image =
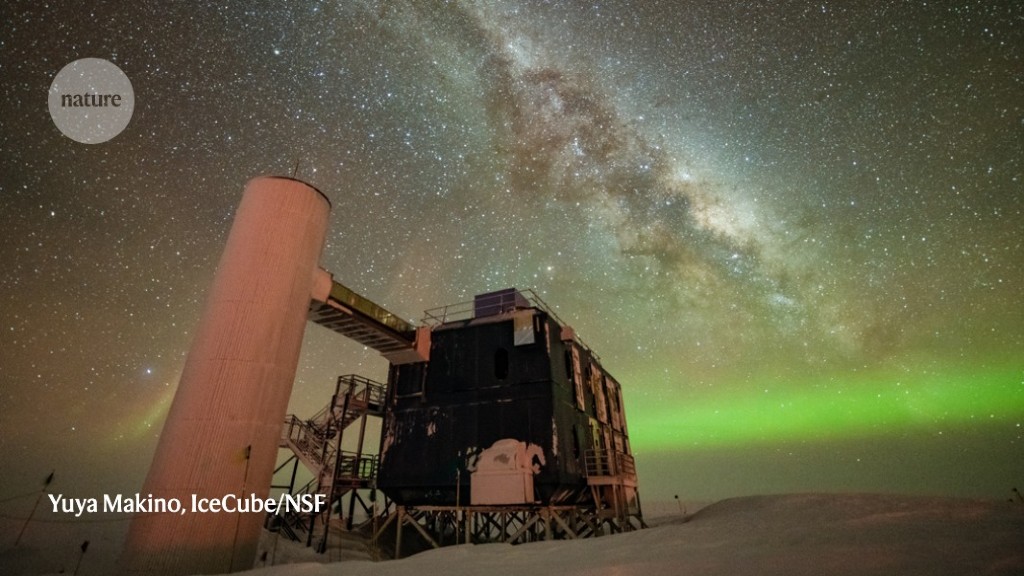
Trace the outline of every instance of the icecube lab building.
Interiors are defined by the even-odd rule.
[[[316,533],[321,550],[327,543],[333,509],[344,513],[343,498],[349,497],[348,527],[357,501],[372,518],[374,543],[394,535],[393,555],[401,556],[403,534],[428,547],[457,542],[576,538],[643,527],[637,483],[620,386],[572,329],[532,292],[510,289],[478,295],[473,301],[428,311],[420,326],[409,323],[335,281],[329,273],[315,265],[322,247],[329,202],[316,188],[290,178],[263,177],[248,183],[143,491],[158,497],[226,494],[268,496],[272,487],[296,493],[295,472],[300,463],[313,472],[313,480],[301,490],[323,494],[330,504],[321,513],[263,518],[253,514],[191,515],[156,514],[134,520],[125,545],[124,562],[127,572],[154,574],[224,573],[253,567],[261,524],[312,544]],[[327,407],[309,419],[285,414],[301,346],[302,325],[308,319],[378,351],[390,362],[386,385],[353,375],[341,377]],[[369,417],[381,418],[380,454],[363,454]],[[360,436],[355,454],[342,448],[342,440],[354,427]],[[291,484],[272,486],[274,477],[292,462]],[[277,448],[285,448],[293,455],[274,469]],[[369,492],[376,505],[368,507],[360,492]]]

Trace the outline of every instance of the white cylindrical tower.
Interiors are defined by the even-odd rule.
[[[185,513],[137,513],[129,529],[121,562],[127,573],[153,576],[224,573],[252,568],[264,513],[201,513],[191,510],[193,498],[268,497],[279,441],[298,362],[311,294],[325,236],[330,206],[328,198],[311,186],[291,178],[259,177],[247,183],[146,480],[140,497],[180,500]]]

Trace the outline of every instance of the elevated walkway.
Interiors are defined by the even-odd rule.
[[[336,281],[331,280],[331,287],[326,301],[311,300],[308,319],[327,328],[384,354],[388,354],[412,349],[415,341],[415,326]]]

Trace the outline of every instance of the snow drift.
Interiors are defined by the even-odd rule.
[[[331,564],[303,564],[256,569],[248,574],[263,576],[418,576],[441,573],[451,576],[491,574],[535,576],[541,574],[618,576],[717,575],[903,575],[1024,575],[1024,505],[1005,502],[866,494],[807,494],[734,498],[713,504],[690,516],[667,514],[651,519],[652,529],[588,540],[544,542],[514,546],[499,544],[457,546],[425,552],[402,560],[381,562],[353,561]]]
[[[685,516],[674,502],[646,506],[651,529],[587,540],[542,542],[514,546],[503,544],[465,545],[433,550],[400,560],[371,562],[368,553],[356,548],[320,556],[297,544],[276,540],[274,557],[279,563],[289,558],[305,562],[260,568],[242,574],[249,576],[418,576],[434,574],[462,576],[490,574],[535,576],[539,574],[618,576],[755,575],[763,576],[982,575],[1019,576],[1024,574],[1024,505],[1012,502],[868,494],[797,494],[741,497],[721,501]],[[47,569],[33,571],[23,551],[8,549],[0,553],[0,574],[44,574]],[[79,575],[105,574],[98,557],[84,562]],[[324,561],[332,557],[346,560],[327,564],[308,561]],[[37,567],[54,565],[38,559]]]

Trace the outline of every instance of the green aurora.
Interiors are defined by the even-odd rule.
[[[629,411],[643,414],[643,421],[631,422],[631,443],[637,451],[700,450],[728,447],[768,445],[797,441],[822,442],[923,432],[938,434],[960,426],[974,426],[983,421],[1019,428],[1024,425],[1024,368],[1016,361],[1000,365],[942,369],[919,372],[878,371],[853,375],[840,382],[835,377],[826,382],[809,378],[805,381],[768,381],[759,386],[695,399],[687,405],[657,406],[644,397],[627,397]]]

